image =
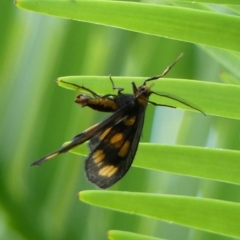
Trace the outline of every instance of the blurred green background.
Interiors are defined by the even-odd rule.
[[[0,27],[1,31],[0,38],[1,119],[0,130],[1,147],[0,156],[0,239],[96,239],[101,240],[107,238],[106,233],[110,228],[141,233],[169,239],[205,239],[232,239],[216,235],[142,217],[120,213],[87,205],[77,200],[77,194],[80,190],[97,189],[86,180],[84,172],[84,159],[69,153],[62,155],[39,168],[29,168],[30,163],[48,153],[59,148],[63,143],[93,124],[106,117],[104,113],[98,113],[86,108],[82,109],[73,102],[77,93],[58,87],[54,80],[61,76],[78,75],[149,76],[159,74],[183,51],[184,57],[169,74],[168,77],[196,79],[206,81],[219,81],[219,74],[226,70],[198,47],[192,44],[96,25],[60,19],[21,10],[15,7],[12,1],[2,0],[0,4],[1,16]],[[240,145],[239,137],[240,121],[209,116],[205,117],[200,114],[173,109],[148,107],[142,140],[170,144],[182,144],[233,149],[239,149]],[[132,167],[127,175],[111,189],[127,191],[137,191],[207,197],[235,201],[240,201],[240,187],[230,184],[179,176],[173,174],[140,169]],[[109,93],[113,90],[109,82]]]

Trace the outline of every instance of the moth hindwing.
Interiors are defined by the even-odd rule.
[[[87,129],[74,137],[72,141],[58,150],[34,162],[31,166],[38,166],[50,159],[62,153],[66,152],[79,145],[89,140],[90,153],[85,162],[85,169],[88,180],[102,188],[107,188],[111,186],[119,180],[126,174],[132,163],[136,153],[140,139],[143,127],[146,107],[148,103],[158,106],[174,107],[175,106],[164,105],[155,103],[149,100],[149,96],[153,94],[172,99],[182,103],[204,114],[199,108],[186,102],[186,101],[170,95],[157,93],[150,90],[150,88],[145,84],[149,81],[156,80],[166,75],[176,62],[183,56],[181,54],[170,66],[165,69],[161,75],[151,77],[145,80],[141,86],[137,87],[133,81],[132,84],[133,94],[126,94],[122,92],[125,89],[121,88],[115,87],[112,78],[110,77],[112,88],[118,90],[118,94],[109,94],[101,96],[89,89],[78,85],[65,82],[65,84],[70,84],[77,88],[85,90],[89,95],[82,94],[78,95],[75,101],[83,107],[87,106],[95,110],[103,112],[113,112],[110,116],[101,122]]]

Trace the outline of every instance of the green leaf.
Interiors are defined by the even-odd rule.
[[[180,1],[184,2],[199,3],[197,2],[202,3],[207,3],[222,4],[227,4],[236,5],[240,5],[240,4],[239,0],[193,0],[195,1],[191,0],[179,0]],[[178,1],[178,0],[174,0],[177,1]]]
[[[72,102],[76,93],[57,88],[52,81],[58,76],[74,74],[90,74],[101,75],[111,73],[117,75],[148,76],[159,73],[159,66],[164,66],[182,51],[187,55],[174,71],[174,75],[180,78],[218,79],[218,73],[224,70],[217,63],[192,44],[132,32],[96,24],[90,24],[19,10],[7,0],[2,0],[1,4],[2,16],[0,24],[3,33],[0,38],[1,76],[1,119],[0,132],[2,141],[1,150],[0,185],[1,193],[0,202],[1,230],[1,239],[93,239],[102,240],[106,239],[106,230],[115,227],[133,232],[144,233],[155,236],[181,240],[192,239],[217,239],[215,235],[197,230],[185,228],[148,218],[142,218],[129,214],[125,214],[85,205],[76,201],[75,196],[79,189],[89,189],[96,188],[85,178],[83,162],[75,156],[67,153],[39,168],[29,168],[28,165],[34,160],[58,148],[62,142],[91,126],[104,116],[88,108],[82,109]],[[124,191],[129,188],[133,191],[173,193],[208,196],[214,199],[237,201],[240,197],[239,186],[212,181],[189,178],[163,173],[134,169],[112,188]],[[170,127],[177,128],[179,121],[183,121],[178,136],[185,134],[178,142],[185,144],[198,144],[233,149],[239,149],[239,121],[213,117],[203,117],[198,114],[186,113],[183,118],[179,118],[182,114],[174,110],[160,111],[160,118],[153,120],[167,127],[163,120],[173,115],[174,121],[169,122]],[[148,109],[143,135],[146,140],[150,138],[154,107]],[[230,67],[233,63],[223,55],[216,55],[216,60],[228,62]],[[161,131],[158,136],[171,143],[172,136],[166,136]],[[230,6],[218,6],[213,7],[221,11],[229,12]],[[162,27],[164,35],[167,28],[173,29],[165,20]],[[102,93],[111,93],[111,83],[106,81],[106,90]],[[178,2],[181,6],[200,7],[196,4]],[[41,5],[44,0],[34,0],[32,4]],[[231,10],[239,15],[239,9],[233,6]],[[127,81],[128,91],[132,93],[131,85]],[[216,44],[221,44],[221,39],[216,37]],[[218,26],[226,31],[229,26]],[[229,34],[229,41],[235,41],[233,37]],[[92,88],[91,82],[84,86]],[[145,15],[140,21],[150,17]],[[233,61],[237,69],[239,63]],[[181,28],[175,34],[180,35]],[[111,19],[116,16],[111,12]],[[157,83],[153,83],[153,89],[154,90]],[[219,237],[225,240],[229,237]],[[151,139],[157,140],[153,135]]]
[[[240,83],[239,79],[238,79],[232,75],[225,72],[222,72],[220,75],[220,77],[223,83],[231,84],[240,85]]]
[[[191,80],[175,79],[162,79],[154,82],[154,86],[152,88],[155,92],[164,93],[175,96],[182,100],[184,100],[198,107],[207,114],[232,118],[240,119],[240,112],[239,108],[240,104],[240,86],[231,85],[208,82],[204,82]],[[110,93],[111,85],[109,77],[91,76],[71,76],[69,77],[63,77],[58,79],[58,83],[62,81],[76,84],[87,87],[91,85],[91,89],[100,95],[104,95]],[[144,78],[122,77],[113,77],[115,86],[123,87],[126,91],[124,92],[132,93],[131,82],[135,82],[139,87],[143,82]],[[152,94],[150,98],[153,102],[174,106],[189,110],[189,107],[175,101]],[[70,88],[68,84],[61,83],[62,86]],[[76,90],[75,86],[73,90]]]
[[[108,238],[111,240],[165,240],[163,239],[152,237],[146,235],[142,235],[134,233],[122,231],[116,230],[110,230],[108,233]]]
[[[183,41],[208,45],[231,50],[240,51],[240,18],[235,16],[225,15],[204,11],[175,7],[163,6],[148,4],[128,2],[112,1],[40,1],[26,0],[16,0],[16,6],[29,10],[54,16],[105,25],[142,33],[166,37]]]
[[[219,63],[221,64],[233,74],[240,79],[240,67],[239,69],[240,61],[240,54],[236,52],[230,51],[225,50],[211,47],[205,46],[199,46],[202,50],[206,52],[214,59]]]
[[[134,166],[154,170],[164,171],[188,176],[197,177],[219,181],[227,182],[236,184],[240,184],[240,176],[239,172],[240,166],[240,152],[231,150],[204,148],[188,146],[176,146],[147,143],[140,143],[133,165]],[[83,144],[71,150],[72,153],[78,154],[84,156],[88,154],[87,144]],[[150,161],[146,161],[146,159],[151,159]]]
[[[239,203],[235,203],[224,201],[201,198],[190,197],[169,195],[164,195],[140,193],[109,191],[100,191],[83,191],[79,193],[79,199],[90,204],[129,213],[155,218],[174,223],[224,235],[236,237],[240,237],[240,230],[239,226],[240,220],[240,207]]]

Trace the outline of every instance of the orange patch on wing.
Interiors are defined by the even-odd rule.
[[[99,171],[99,175],[106,177],[112,177],[118,170],[118,168],[113,165],[108,165],[104,167]]]
[[[123,133],[119,133],[115,134],[110,140],[110,143],[113,144],[117,143],[121,141],[122,141],[123,137]]]
[[[135,122],[136,120],[136,116],[132,116],[134,117],[129,118],[124,121],[124,124],[128,126],[132,126]]]
[[[107,129],[100,135],[99,139],[102,140],[106,137],[109,132],[111,131],[112,127],[111,127]]]
[[[128,154],[130,146],[130,141],[126,141],[123,145],[118,153],[118,156],[123,157],[124,157]]]
[[[94,161],[94,163],[98,164],[98,166],[101,166],[102,164],[102,162],[105,158],[105,154],[103,150],[97,150],[97,151],[93,153],[92,157]]]
[[[116,133],[110,140],[110,144],[111,144],[116,148],[120,148],[124,140],[124,134],[122,133]]]

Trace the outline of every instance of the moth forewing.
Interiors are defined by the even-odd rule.
[[[112,125],[112,123],[127,111],[133,107],[133,105],[130,101],[130,103],[124,106],[120,109],[113,113],[112,115],[101,122],[91,127],[79,134],[75,136],[71,142],[65,146],[62,147],[58,150],[52,153],[47,155],[40,159],[32,163],[31,166],[39,166],[45,162],[58,155],[62,153],[66,152],[87,141],[100,133]]]
[[[138,146],[143,127],[145,112],[145,106],[135,103],[134,107],[120,120],[111,127],[107,132],[101,140],[100,134],[98,137],[98,141],[94,136],[95,147],[91,152],[89,156],[86,160],[85,167],[86,174],[89,181],[93,183],[102,188],[108,188],[122,178],[126,174],[130,167],[135,156]],[[90,139],[90,144],[94,140]]]

